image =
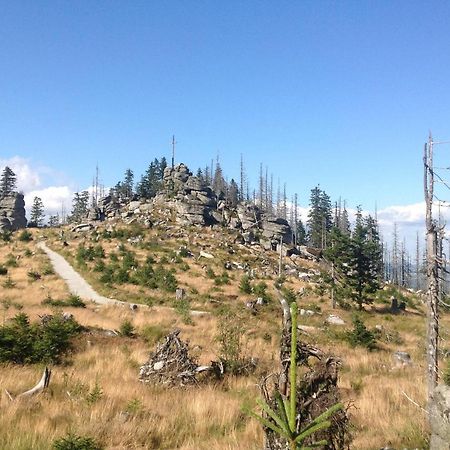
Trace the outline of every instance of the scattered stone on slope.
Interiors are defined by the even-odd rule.
[[[326,322],[329,324],[343,326],[341,325],[345,325],[345,321],[343,319],[336,315],[331,314],[327,317]]]
[[[397,351],[393,353],[393,357],[397,365],[404,366],[411,365],[412,363],[411,357],[409,353],[402,351]]]

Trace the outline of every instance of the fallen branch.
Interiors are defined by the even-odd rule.
[[[5,388],[5,392],[11,401],[21,398],[25,397],[29,397],[39,393],[45,390],[49,386],[51,375],[51,370],[46,367],[40,380],[34,387],[18,395],[14,398]]]
[[[411,399],[403,390],[402,393],[407,399],[408,400],[413,404],[423,411],[424,413],[428,414],[430,413],[419,404],[412,399]]]

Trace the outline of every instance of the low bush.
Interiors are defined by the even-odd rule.
[[[46,264],[42,269],[42,273],[47,276],[50,275],[54,275],[55,273],[55,272],[52,265],[50,264]]]
[[[376,344],[377,340],[374,332],[367,329],[364,323],[360,317],[354,316],[352,320],[353,326],[353,330],[346,332],[345,336],[347,341],[352,346],[361,346],[366,348],[370,351],[376,349]]]
[[[85,308],[86,306],[85,302],[83,302],[79,296],[71,294],[67,299],[63,300],[54,299],[49,295],[48,294],[47,298],[42,301],[42,305],[48,306],[59,307],[76,307]]]
[[[89,245],[91,246],[86,247],[83,245],[78,246],[76,257],[77,261],[92,261],[96,258],[105,258],[105,254],[104,250],[100,244],[99,244],[95,246]]]
[[[250,281],[250,277],[247,275],[243,275],[240,282],[239,286],[239,290],[244,293],[249,294],[252,292],[252,287]]]
[[[13,254],[9,254],[5,263],[6,266],[9,267],[18,267],[18,262],[16,258]]]
[[[5,230],[0,233],[0,240],[2,240],[4,242],[10,242],[11,240],[12,232],[10,231]]]
[[[7,289],[10,289],[15,287],[16,285],[16,283],[12,280],[10,276],[7,276],[6,280],[2,283],[2,286]]]
[[[24,230],[19,234],[18,239],[20,241],[25,242],[29,242],[33,240],[32,232],[31,234],[28,230]]]
[[[32,281],[36,281],[40,279],[41,279],[41,274],[39,272],[32,270],[30,271],[28,271],[27,275],[30,280]]]
[[[104,447],[94,440],[93,438],[85,436],[81,436],[71,433],[70,433],[64,437],[55,440],[52,445],[52,450],[103,450]]]
[[[135,329],[131,321],[127,319],[125,319],[121,324],[119,330],[120,334],[123,336],[130,337],[134,337],[135,335]]]
[[[6,275],[8,273],[8,269],[4,266],[0,266],[0,275]]]
[[[0,327],[0,362],[9,362],[21,364],[28,363],[58,363],[71,347],[70,340],[73,336],[81,331],[82,327],[73,319],[66,319],[60,314],[53,316],[44,323],[30,323],[28,316],[23,313],[19,313],[4,325]]]

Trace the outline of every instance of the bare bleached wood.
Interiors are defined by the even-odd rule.
[[[14,397],[5,389],[5,392],[11,401],[21,398],[28,397],[32,396],[44,391],[49,385],[51,376],[51,370],[46,367],[39,382],[32,388]]]
[[[429,140],[424,149],[424,190],[426,206],[427,268],[427,354],[428,386],[428,407],[431,406],[433,392],[437,384],[438,378],[438,350],[439,328],[438,306],[439,298],[439,264],[437,256],[438,240],[438,232],[436,223],[433,219],[434,178],[433,163],[433,141],[430,133]]]

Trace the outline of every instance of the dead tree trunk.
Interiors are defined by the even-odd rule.
[[[439,297],[439,265],[437,255],[437,244],[438,240],[437,225],[433,219],[432,212],[434,189],[433,150],[433,141],[430,133],[429,142],[425,144],[424,153],[424,188],[426,207],[426,231],[427,253],[427,360],[428,382],[428,407],[430,407],[433,392],[437,384],[438,378],[438,349],[439,327],[438,307]]]
[[[11,401],[21,398],[25,397],[29,397],[39,393],[45,390],[48,386],[50,382],[51,374],[51,370],[46,367],[39,382],[32,388],[14,397],[5,389],[5,392]]]

